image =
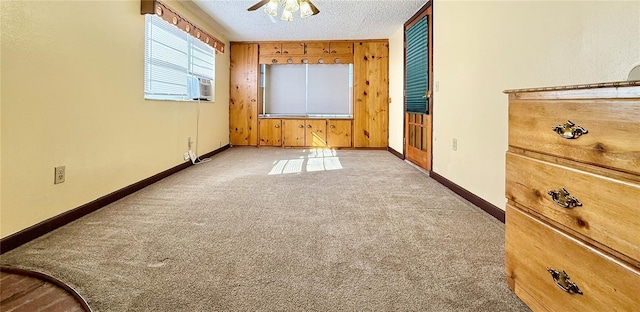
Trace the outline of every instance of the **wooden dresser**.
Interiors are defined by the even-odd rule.
[[[640,311],[640,81],[505,91],[509,97],[509,147],[506,158],[506,271],[509,287],[534,311]]]

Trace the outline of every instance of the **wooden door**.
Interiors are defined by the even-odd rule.
[[[351,120],[327,120],[327,145],[330,147],[352,147],[352,124]]]
[[[326,132],[327,122],[324,118],[320,120],[305,120],[305,146],[312,147],[323,147],[327,146],[327,134]]]
[[[305,146],[305,120],[286,119],[282,121],[282,129],[283,145],[290,147],[301,147]]]
[[[259,135],[260,139],[259,142],[260,146],[281,146],[282,144],[281,119],[260,119],[259,126]]]
[[[355,43],[354,50],[354,130],[353,135],[354,147],[379,147],[386,148],[388,144],[388,115],[389,95],[388,74],[389,70],[388,55],[388,41],[365,41]]]
[[[417,15],[405,24],[405,102],[404,141],[405,156],[410,161],[427,170],[431,170],[432,140],[432,107],[431,90],[433,74],[432,47],[432,10],[429,2]]]
[[[258,107],[258,76],[259,72],[258,55],[258,45],[254,43],[232,43],[230,47],[230,88],[229,111],[229,127],[230,143],[233,145],[257,145],[257,133],[258,127],[257,123]]]

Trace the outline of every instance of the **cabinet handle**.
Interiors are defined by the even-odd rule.
[[[282,54],[288,54],[288,51],[283,51]]]
[[[333,128],[331,129],[335,128],[335,125],[330,125],[330,128]]]
[[[547,192],[548,195],[550,195],[552,200],[559,206],[565,208],[572,208],[582,206],[578,199],[570,195],[570,194],[564,187],[559,190],[552,190]]]
[[[584,129],[583,127],[577,126],[568,119],[567,122],[563,124],[557,125],[551,129],[563,138],[568,139],[576,139],[583,135],[588,133],[588,130]]]
[[[276,128],[280,128],[280,125],[279,124],[275,124],[274,128],[275,127]]]
[[[307,128],[312,128],[312,126],[311,125],[307,125]]]
[[[571,294],[578,294],[582,295],[583,293],[575,283],[571,281],[569,276],[564,270],[560,272],[552,268],[547,267],[547,270],[551,275],[556,285],[564,291]]]
[[[297,126],[300,128],[301,128],[305,127],[302,125]]]

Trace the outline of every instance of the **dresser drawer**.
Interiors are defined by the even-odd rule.
[[[506,197],[511,200],[528,208],[566,227],[615,250],[640,263],[640,185],[608,178],[512,153],[507,153],[506,166]],[[560,196],[557,200],[560,204],[568,204],[567,208],[560,206],[549,192],[563,193],[563,188],[571,196],[577,200],[576,206],[571,207],[570,202]]]
[[[526,294],[528,302],[537,302],[550,311],[637,311],[640,306],[640,297],[637,292],[640,284],[640,272],[627,265],[612,258],[555,229],[511,206],[507,206],[506,219],[506,274],[512,282],[511,286],[518,292]],[[578,289],[582,294],[567,292],[557,284],[548,269],[555,270],[559,273],[558,281],[564,288],[574,292]],[[569,281],[575,284],[578,288],[570,287],[571,283],[563,282],[563,270],[569,277]]]
[[[640,173],[640,98],[614,100],[604,99],[578,100],[565,100],[561,102],[549,100],[522,100],[514,99],[510,101],[509,112],[509,145],[529,150],[632,173]],[[570,131],[570,126],[563,127],[569,121],[573,122],[575,131]],[[563,136],[570,136],[573,132],[577,138],[568,139]]]

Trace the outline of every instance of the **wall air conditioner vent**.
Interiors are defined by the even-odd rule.
[[[204,78],[200,78],[189,76],[189,95],[190,99],[194,100],[209,101],[213,101],[213,91],[212,80]]]

